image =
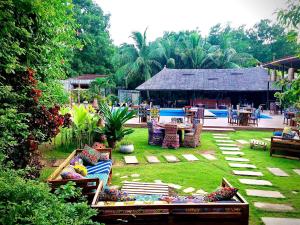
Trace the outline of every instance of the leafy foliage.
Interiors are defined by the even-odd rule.
[[[126,106],[125,108],[111,109],[109,107],[106,103],[102,103],[99,108],[103,118],[105,122],[105,126],[102,128],[97,128],[96,131],[97,132],[106,136],[109,146],[113,148],[115,147],[116,141],[120,141],[127,135],[133,132],[133,130],[132,129],[124,128],[124,124],[129,120],[135,117],[135,111],[130,111]]]

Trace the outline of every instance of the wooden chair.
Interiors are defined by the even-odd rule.
[[[179,140],[179,135],[177,133],[177,125],[175,124],[166,124],[165,127],[165,135],[162,146],[164,148],[175,148],[175,149],[179,148],[180,145]]]
[[[184,109],[184,114],[185,112],[184,118],[185,118],[187,122],[192,122],[193,113],[190,111],[191,107],[192,106],[185,106]]]
[[[184,138],[184,144],[182,144],[186,147],[192,147],[194,148],[200,145],[200,137],[203,125],[201,123],[197,123],[194,128],[194,132],[192,133],[185,133]]]

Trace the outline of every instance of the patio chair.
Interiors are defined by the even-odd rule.
[[[285,110],[284,111],[284,117],[283,124],[288,124],[286,125],[291,124],[288,122],[292,120],[291,119],[295,117],[296,111],[295,109],[289,108]]]
[[[185,133],[184,138],[184,144],[182,144],[186,147],[192,147],[194,148],[200,145],[200,137],[203,125],[201,123],[197,123],[194,128],[194,132],[189,133]]]
[[[230,124],[235,124],[239,125],[240,123],[240,116],[239,116],[237,111],[231,111],[230,115],[230,119],[228,120],[230,120]]]
[[[175,148],[175,149],[179,148],[180,145],[179,140],[179,135],[177,133],[177,125],[175,124],[166,124],[165,127],[165,135],[162,146],[164,148]]]
[[[158,106],[152,106],[154,107],[150,109],[150,116],[151,120],[155,120],[159,122],[160,118],[160,107]]]
[[[146,107],[141,106],[138,111],[139,120],[139,124],[141,122],[147,122],[147,118],[148,114],[147,109]]]
[[[260,110],[259,108],[257,109],[253,112],[249,118],[249,124],[253,124],[257,126],[258,126],[258,121],[260,117]]]
[[[154,121],[150,121],[152,122],[147,122],[148,132],[148,144],[151,145],[156,145],[161,146],[163,142],[164,138],[164,130],[162,129],[156,128],[154,124]]]

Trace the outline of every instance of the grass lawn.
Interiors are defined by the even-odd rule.
[[[285,217],[296,217],[300,218],[300,176],[291,170],[300,167],[299,161],[272,157],[270,157],[268,151],[258,150],[251,150],[248,145],[241,145],[241,149],[245,153],[244,158],[250,159],[249,163],[254,165],[258,168],[252,171],[261,171],[264,175],[261,179],[267,180],[273,183],[273,187],[267,187],[247,185],[239,183],[238,178],[248,178],[233,175],[224,155],[222,155],[213,138],[212,133],[206,132],[202,133],[201,140],[201,146],[195,149],[189,148],[180,148],[176,150],[170,149],[163,149],[158,146],[149,146],[147,143],[147,129],[135,129],[135,132],[127,138],[135,144],[135,152],[131,154],[136,156],[141,164],[129,166],[124,164],[123,159],[124,155],[115,150],[113,154],[114,163],[113,174],[120,173],[120,176],[113,176],[112,185],[122,185],[121,181],[124,181],[119,177],[136,173],[140,174],[141,181],[152,182],[155,180],[161,180],[166,183],[180,184],[184,188],[191,187],[209,192],[214,191],[220,184],[223,176],[234,186],[238,188],[240,193],[246,198],[250,205],[250,224],[261,224],[260,218],[264,216]],[[295,208],[295,212],[283,213],[277,213],[266,212],[256,209],[252,204],[257,201],[262,202],[291,204]],[[251,197],[246,196],[245,189],[258,189],[279,191],[287,198],[283,199],[275,199]],[[233,140],[240,139],[249,140],[253,138],[259,139],[263,138],[267,138],[271,136],[271,132],[243,131],[236,131],[238,132],[227,133]],[[67,151],[51,150],[53,151],[46,151],[44,155],[48,158],[65,158],[71,150]],[[267,167],[278,167],[282,169],[290,175],[289,177],[276,177],[267,170]],[[206,151],[215,151],[215,156],[219,159],[215,161],[210,161],[202,157],[199,153]],[[172,154],[177,156],[182,161],[174,164],[167,163],[162,155]],[[145,155],[155,155],[160,159],[161,163],[157,164],[152,164],[146,163]],[[189,162],[181,156],[185,153],[192,153],[200,160],[195,162]],[[51,173],[52,169],[47,168],[43,171],[41,179],[45,178]],[[243,169],[247,171],[252,169]],[[242,168],[236,170],[243,170]],[[126,179],[131,180],[132,178]]]

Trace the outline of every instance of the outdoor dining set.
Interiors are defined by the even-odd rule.
[[[232,125],[234,125],[235,124],[239,126],[248,126],[252,124],[253,125],[258,126],[258,122],[260,118],[261,114],[261,109],[259,106],[257,109],[250,107],[245,107],[243,108],[237,107],[236,111],[231,108],[228,108],[228,115],[227,113],[228,123]]]

